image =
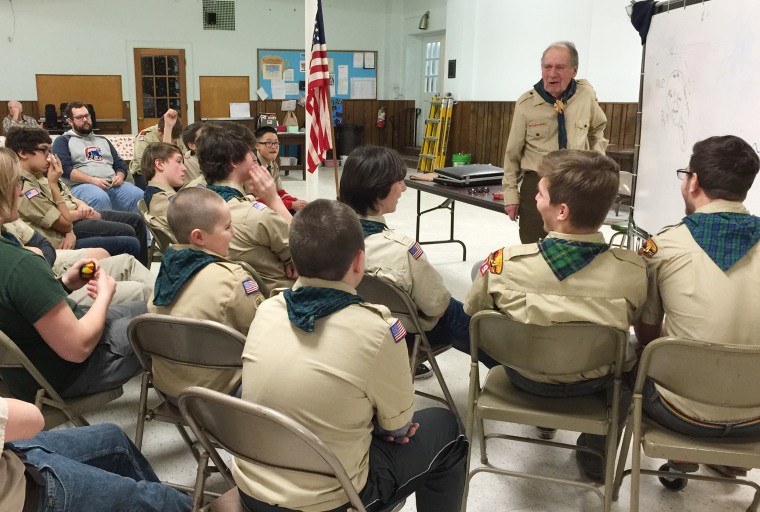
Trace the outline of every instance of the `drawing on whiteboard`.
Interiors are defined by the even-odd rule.
[[[664,122],[670,121],[677,129],[680,145],[683,152],[686,148],[686,142],[688,130],[689,106],[689,95],[686,77],[683,72],[675,69],[670,75],[667,82],[666,105],[666,109],[662,113],[662,118]]]

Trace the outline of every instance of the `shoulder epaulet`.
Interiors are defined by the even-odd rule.
[[[509,247],[505,251],[505,259],[510,260],[519,257],[536,254],[539,252],[538,245],[536,244],[522,244]]]
[[[646,264],[641,255],[633,251],[627,249],[621,248],[611,248],[609,252],[615,256],[619,260],[628,262],[636,265],[640,267],[645,267]]]
[[[536,92],[532,89],[524,93],[517,99],[516,104],[519,104],[529,99],[532,99],[535,93]]]
[[[672,229],[680,226],[684,224],[682,220],[681,222],[663,227],[657,234],[658,235],[662,234]]]

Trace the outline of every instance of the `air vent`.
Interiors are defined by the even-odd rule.
[[[222,30],[235,31],[235,2],[230,0],[203,0],[203,30]]]

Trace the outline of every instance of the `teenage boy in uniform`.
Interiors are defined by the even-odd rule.
[[[158,142],[147,147],[143,154],[141,168],[145,178],[148,182],[145,190],[144,199],[149,212],[148,221],[151,226],[170,231],[167,219],[167,212],[170,204],[176,194],[176,190],[183,185],[186,168],[180,148],[172,144]]]
[[[279,153],[279,142],[277,132],[272,126],[262,126],[254,133],[257,140],[257,157],[261,165],[266,168],[275,181],[275,186],[280,197],[288,210],[294,211],[298,211],[306,205],[307,201],[298,199],[285,191],[282,183],[279,166],[277,160]]]

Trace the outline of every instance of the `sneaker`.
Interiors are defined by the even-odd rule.
[[[603,458],[591,453],[580,451],[576,451],[576,462],[581,472],[587,479],[601,483],[605,483],[605,470]],[[584,433],[579,436],[576,443],[579,446],[595,448],[591,445],[589,436]]]
[[[433,372],[425,363],[421,363],[416,366],[415,372],[415,380],[421,380],[429,378],[433,376]]]
[[[546,440],[554,439],[556,433],[556,429],[537,426],[536,429],[537,429],[539,438]]]

